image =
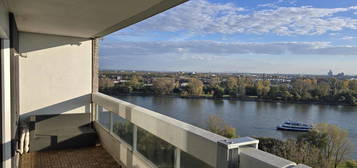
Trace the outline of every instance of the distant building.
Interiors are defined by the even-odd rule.
[[[328,76],[333,77],[333,73],[331,69],[330,71],[329,69]]]
[[[336,76],[339,78],[341,78],[345,77],[345,76],[344,72],[340,72],[342,73],[338,73]]]
[[[189,85],[188,84],[186,81],[185,83],[181,83],[180,85],[181,87],[185,87]]]

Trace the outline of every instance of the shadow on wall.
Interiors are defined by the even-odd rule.
[[[44,151],[49,150],[56,150],[72,148],[78,148],[91,146],[95,146],[97,136],[95,131],[92,127],[89,113],[84,113],[80,114],[67,114],[63,115],[59,114],[49,115],[39,115],[31,117],[30,126],[30,152]]]
[[[55,35],[50,35],[34,33],[20,32],[20,41],[30,41],[32,42],[25,43],[21,43],[20,48],[21,55],[23,53],[45,49],[53,48],[55,47],[67,45],[74,46],[81,46],[84,41],[90,40],[90,39],[74,37],[61,36]]]
[[[78,108],[81,107],[85,107],[84,113],[90,113],[91,94],[87,94],[85,95],[68,100],[52,105],[39,109],[23,114],[21,114],[20,118],[21,122],[27,122],[30,116],[39,115],[45,115],[62,114]]]
[[[20,116],[21,127],[28,127],[30,132],[30,151],[37,151],[59,149],[74,148],[90,146],[94,146],[96,142],[96,134],[92,127],[90,117],[91,119],[91,94],[88,94],[74,98],[55,104],[29,112]],[[81,107],[85,108],[79,111],[71,113],[74,110]]]

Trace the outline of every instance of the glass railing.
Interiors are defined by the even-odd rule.
[[[113,133],[119,137],[123,140],[128,144],[131,146],[133,145],[133,137],[134,125],[126,120],[122,118],[116,114],[112,114],[113,120]]]
[[[296,167],[295,163],[264,152],[257,149],[259,141],[249,137],[233,139],[229,139],[164,115],[149,110],[109,96],[99,93],[95,93],[92,100],[96,107],[94,111],[96,123],[100,128],[105,130],[121,144],[126,144],[131,153],[141,158],[151,167],[164,168],[211,168],[215,167],[226,168],[235,168],[239,166],[241,168],[246,168],[250,167],[263,168],[264,164],[275,167]],[[116,149],[109,149],[112,151]]]
[[[137,144],[137,151],[147,158],[152,162],[158,167],[161,168],[174,168],[175,160],[175,147],[170,144],[167,142],[151,134],[143,129],[139,128],[138,127],[137,133],[138,137]]]
[[[215,167],[216,162],[217,142],[220,140],[225,140],[226,138],[177,120],[171,118],[146,109],[140,108],[129,103],[101,94],[100,95],[98,101],[96,103],[96,121],[107,131],[120,141],[126,143],[131,150],[135,152],[146,161],[152,162],[149,165],[154,165],[159,168],[175,168],[179,165],[183,168],[198,168],[196,167],[208,168]],[[186,138],[192,138],[192,144],[186,142],[189,140]],[[203,153],[199,151],[206,148],[207,153]],[[102,97],[108,98],[107,100],[101,99]],[[144,119],[144,121],[138,121],[137,119]]]
[[[156,136],[152,134],[144,129],[137,127],[132,123],[128,121],[116,114],[100,106],[97,106],[98,112],[98,118],[97,120],[101,125],[104,128],[109,132],[110,132],[119,140],[126,143],[131,148],[137,152],[148,161],[152,164],[159,168],[175,168],[175,158],[177,151],[176,147]],[[181,168],[212,168],[212,167],[189,154],[180,150],[180,162]],[[134,136],[136,136],[137,140],[134,140]]]

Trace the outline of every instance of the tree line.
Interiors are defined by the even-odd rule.
[[[139,76],[134,75],[128,82],[115,85],[109,82],[111,79],[101,79],[101,91],[110,94],[135,94],[133,93],[152,95],[177,95],[183,97],[201,97],[224,98],[254,99],[270,101],[296,102],[309,103],[334,104],[356,105],[357,101],[357,80],[344,80],[333,78],[322,78],[318,79],[314,78],[297,78],[287,83],[272,84],[269,80],[254,80],[248,77],[243,76],[239,77],[233,76],[223,79],[219,77],[212,77],[209,81],[204,84],[199,78],[193,77],[186,79],[185,82],[178,82],[178,80],[173,77],[162,77],[154,78],[150,85],[144,83],[143,79]]]
[[[316,168],[357,168],[357,162],[349,159],[350,154],[352,154],[354,147],[348,136],[348,132],[345,130],[337,126],[324,123],[319,123],[312,130],[299,136],[295,139],[281,140],[273,138],[258,137],[255,139],[259,139],[259,149],[297,163],[301,163]],[[230,138],[234,138],[238,137],[234,128],[224,122],[224,120],[217,116],[210,116],[208,120],[208,130],[214,133]]]

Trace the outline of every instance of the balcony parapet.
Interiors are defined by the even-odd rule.
[[[176,168],[180,168],[180,152],[182,151],[189,154],[212,167],[223,168],[295,168],[293,167],[309,168],[304,165],[298,165],[295,163],[268,153],[258,150],[258,140],[248,137],[233,139],[228,139],[224,137],[186,123],[161,114],[132,104],[104,94],[98,93],[93,93],[92,97],[92,101],[95,106],[104,108],[110,112],[110,118],[108,132],[113,133],[113,114],[117,115],[134,125],[132,152],[136,151],[138,138],[137,131],[138,128],[142,129],[159,138],[165,141],[176,148],[175,152],[174,167]],[[98,125],[102,125],[98,121],[98,115],[101,111],[100,108],[95,108],[94,113]],[[153,165],[153,163],[149,163],[149,165]]]

